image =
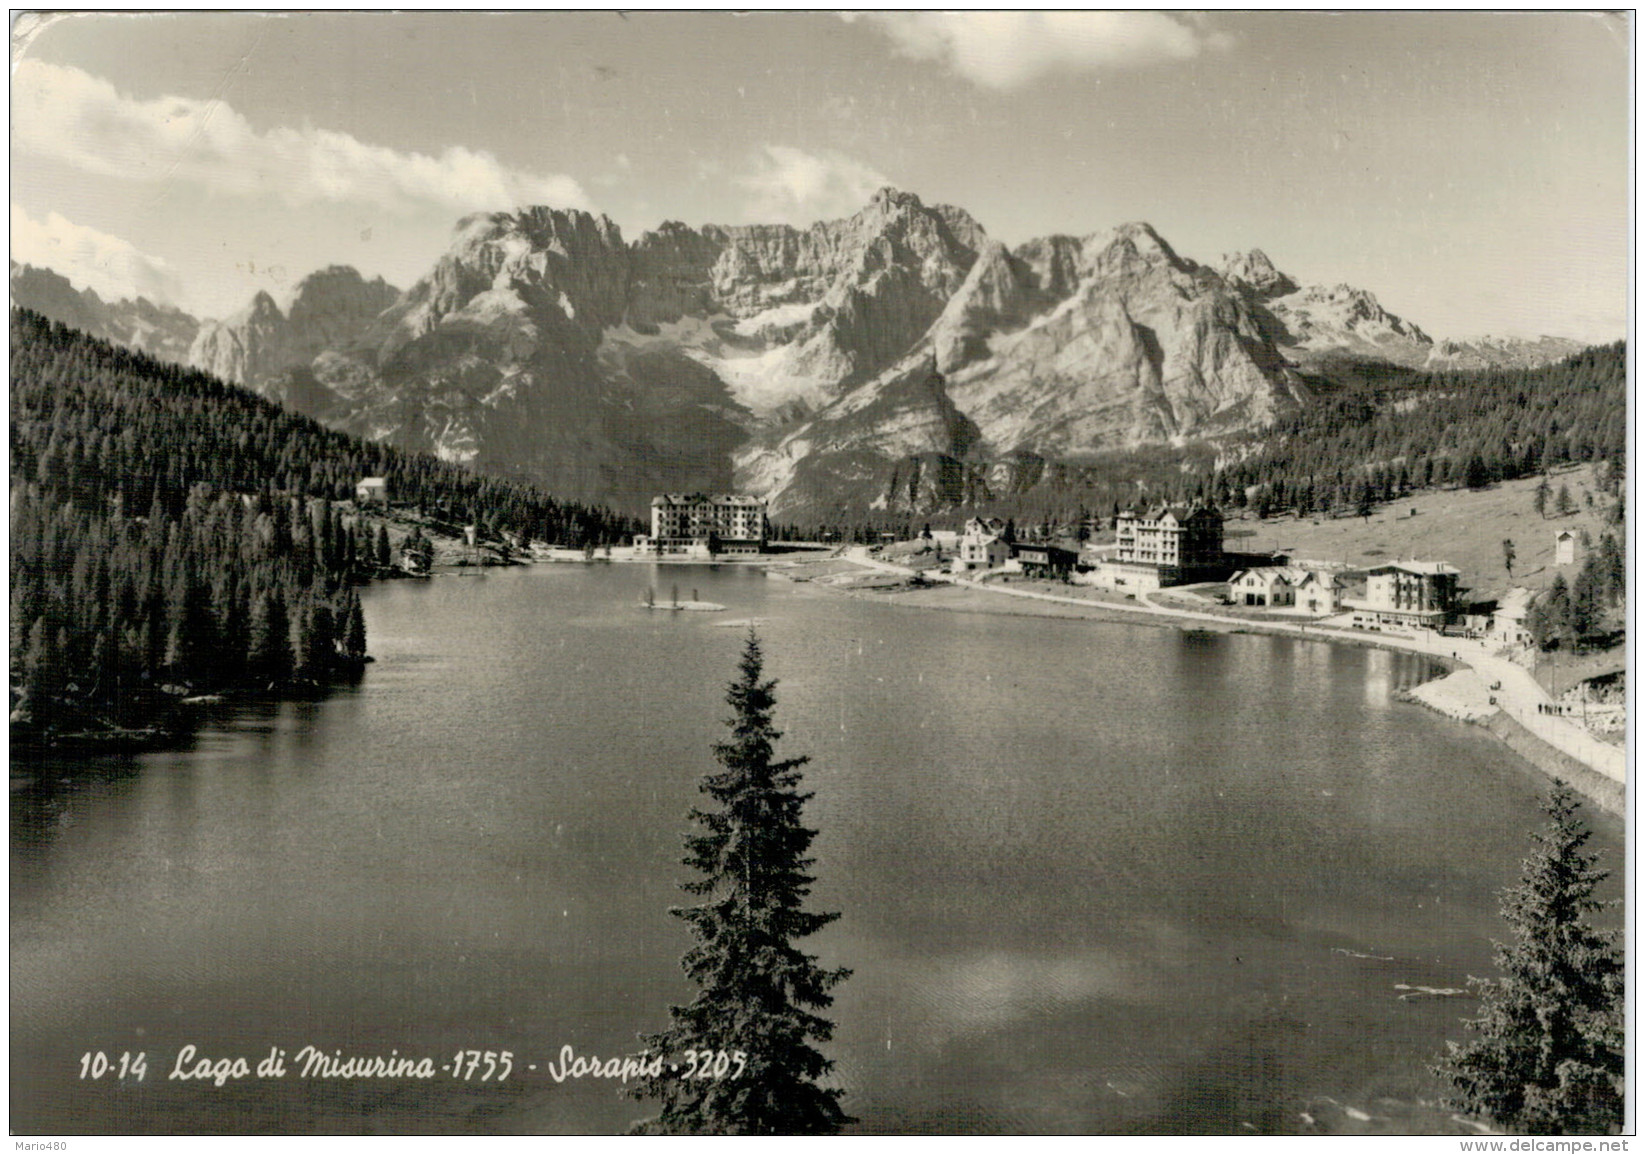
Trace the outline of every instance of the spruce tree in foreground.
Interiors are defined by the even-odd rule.
[[[668,1028],[643,1039],[651,1054],[681,1065],[643,1080],[633,1092],[637,1098],[661,1100],[660,1114],[635,1126],[638,1133],[669,1134],[832,1134],[852,1120],[839,1108],[840,1091],[817,1085],[833,1066],[812,1044],[830,1039],[833,1024],[815,1013],[832,1004],[831,989],[851,973],[845,969],[825,969],[793,944],[839,918],[838,913],[809,913],[801,908],[813,881],[807,852],[816,833],[801,824],[802,806],[812,796],[798,789],[806,757],[774,761],[774,746],[781,733],[772,726],[775,681],[764,680],[762,651],[751,631],[740,662],[741,676],[728,687],[731,737],[713,748],[721,770],[706,775],[700,787],[717,806],[689,812],[699,830],[687,835],[685,864],[701,873],[682,887],[701,901],[670,912],[689,923],[696,943],[682,958],[682,968],[700,990],[687,1006],[672,1006]],[[686,1051],[726,1053],[729,1067],[719,1078],[687,1078]]]
[[[1576,797],[1568,785],[1557,779],[1544,806],[1551,821],[1534,838],[1537,847],[1524,863],[1521,884],[1503,893],[1502,912],[1513,933],[1513,942],[1495,945],[1500,979],[1469,979],[1481,998],[1480,1016],[1465,1023],[1476,1037],[1462,1044],[1449,1043],[1449,1053],[1434,1069],[1455,1091],[1448,1105],[1514,1130],[1536,1134],[1601,1134],[1619,1131],[1624,1119],[1624,966],[1614,933],[1597,931],[1588,924],[1587,915],[1607,905],[1592,898],[1595,887],[1610,872],[1593,869],[1598,856],[1582,853],[1591,832],[1575,815]]]

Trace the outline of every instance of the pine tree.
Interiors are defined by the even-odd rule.
[[[366,631],[361,606],[357,594],[352,590],[348,590],[345,597],[345,607],[343,617],[343,628],[340,640],[340,652],[345,659],[356,662],[364,660],[367,652]]]
[[[706,775],[700,787],[719,807],[690,811],[700,830],[686,836],[686,863],[702,875],[682,886],[701,902],[671,912],[688,922],[697,943],[682,957],[682,969],[700,989],[688,1005],[672,1007],[670,1027],[643,1040],[651,1054],[677,1057],[687,1050],[727,1052],[735,1064],[724,1078],[688,1079],[666,1069],[636,1086],[635,1097],[662,1101],[659,1115],[636,1126],[638,1132],[673,1134],[832,1134],[852,1120],[839,1108],[840,1091],[817,1085],[833,1066],[811,1043],[829,1040],[833,1024],[814,1013],[832,1004],[831,989],[850,975],[847,969],[825,969],[793,944],[839,918],[837,913],[809,913],[801,908],[812,882],[807,853],[816,832],[801,825],[801,810],[811,795],[798,789],[806,757],[774,761],[774,745],[781,733],[772,726],[775,681],[763,680],[763,657],[757,638],[750,632],[740,664],[741,676],[728,689],[730,739],[713,747],[722,770]]]
[[[1551,494],[1551,488],[1548,478],[1545,473],[1540,479],[1533,495],[1533,508],[1539,517],[1545,517]]]
[[[1577,508],[1571,494],[1567,484],[1562,483],[1555,500],[1555,508],[1558,515],[1563,517],[1575,512]]]
[[[1576,816],[1576,795],[1566,783],[1556,780],[1544,806],[1550,822],[1534,836],[1535,850],[1524,862],[1521,884],[1504,892],[1501,910],[1513,933],[1513,942],[1495,945],[1500,979],[1469,979],[1481,998],[1480,1016],[1465,1023],[1476,1038],[1455,1044],[1433,1070],[1454,1088],[1453,1107],[1532,1134],[1605,1133],[1619,1131],[1624,1117],[1624,965],[1614,934],[1593,929],[1586,916],[1606,905],[1593,898],[1595,888],[1610,872],[1593,869],[1598,856],[1582,852],[1591,833]]]

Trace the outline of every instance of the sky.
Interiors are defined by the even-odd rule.
[[[295,13],[94,13],[14,17],[11,86],[11,254],[111,297],[144,295],[216,318],[243,308],[260,288],[284,303],[304,274],[343,263],[407,288],[445,251],[463,215],[540,204],[606,213],[630,239],[662,222],[810,224],[852,214],[885,184],[964,209],[1009,246],[1052,233],[1084,235],[1145,219],[1184,256],[1215,267],[1224,255],[1257,247],[1303,284],[1354,284],[1436,337],[1555,335],[1602,342],[1626,335],[1630,273],[1631,16],[1593,13],[1007,12]]]

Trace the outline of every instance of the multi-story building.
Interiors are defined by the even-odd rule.
[[[1442,627],[1458,607],[1461,590],[1459,586],[1460,570],[1442,562],[1400,561],[1370,568],[1365,571],[1366,587],[1365,597],[1343,599],[1342,604],[1352,611],[1355,626],[1406,626],[1436,628]]]
[[[1202,506],[1162,506],[1141,515],[1131,510],[1122,511],[1117,521],[1115,561],[1136,562],[1191,571],[1223,565],[1223,518],[1217,510]]]
[[[951,572],[958,573],[991,569],[1004,565],[1010,556],[1010,547],[999,534],[1004,525],[995,519],[970,519],[966,524],[965,533],[959,538],[955,555],[951,563]]]
[[[740,495],[665,494],[654,498],[651,504],[652,532],[646,547],[660,554],[756,554],[764,551],[769,536],[765,502],[752,496]]]
[[[1143,514],[1129,509],[1119,515],[1116,525],[1116,545],[1111,555],[1099,564],[1095,572],[1094,584],[1108,588],[1144,591],[1168,586],[1224,579],[1230,568],[1222,548],[1223,520],[1219,511],[1206,506],[1162,506]]]

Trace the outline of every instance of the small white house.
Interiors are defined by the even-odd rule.
[[[361,479],[357,484],[355,491],[355,501],[362,505],[371,504],[384,505],[388,504],[388,487],[386,477],[369,477]]]
[[[1229,582],[1233,604],[1249,606],[1293,606],[1296,602],[1296,586],[1292,576],[1284,567],[1262,567],[1238,572]]]
[[[951,572],[958,574],[976,570],[992,569],[1004,565],[1010,556],[1010,547],[998,537],[984,533],[968,533],[960,538],[957,552],[952,563]]]
[[[1296,604],[1310,613],[1323,616],[1337,612],[1340,598],[1344,590],[1335,573],[1328,569],[1310,569],[1296,588]]]
[[[1490,623],[1490,637],[1503,645],[1521,646],[1530,644],[1532,639],[1527,623],[1533,594],[1528,589],[1515,587],[1499,598]]]
[[[1555,554],[1554,565],[1559,566],[1565,566],[1574,564],[1576,557],[1576,548],[1577,542],[1576,535],[1568,529],[1558,531],[1555,537]]]

